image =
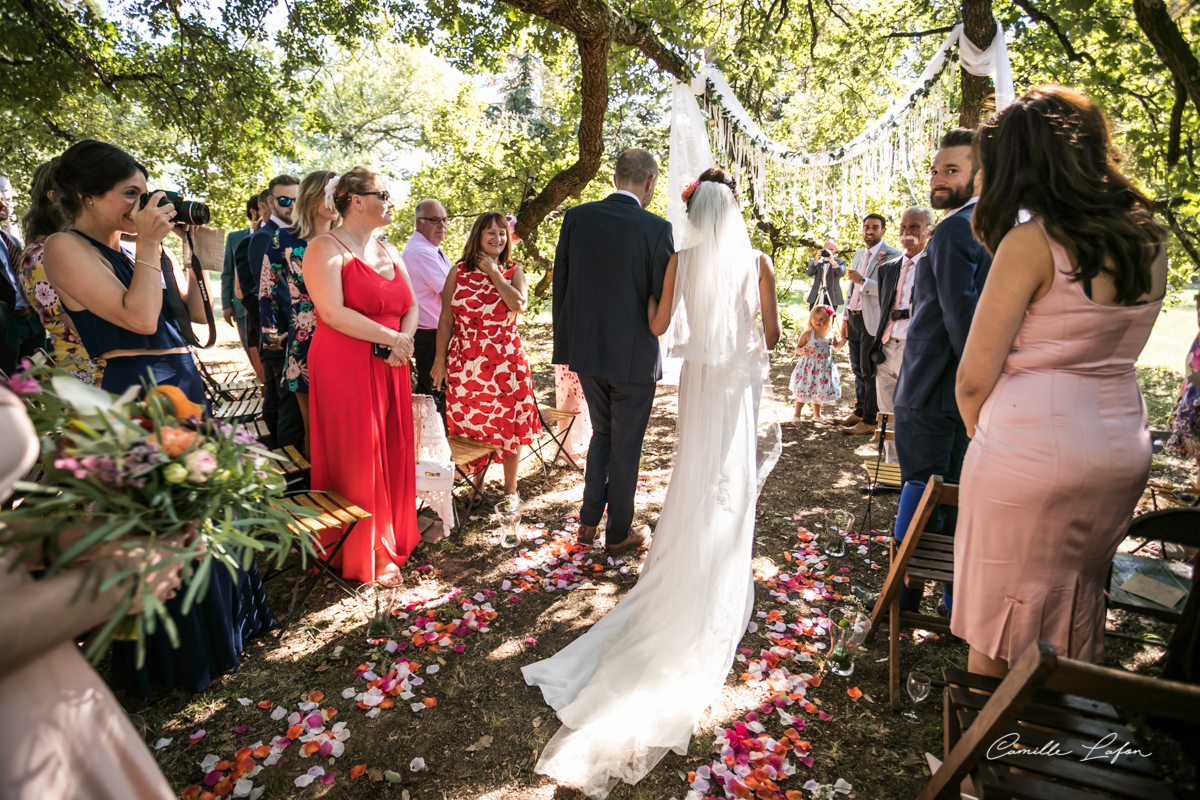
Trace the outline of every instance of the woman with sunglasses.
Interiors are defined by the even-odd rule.
[[[341,216],[341,225],[314,238],[307,245],[302,266],[309,294],[316,309],[317,323],[308,355],[312,478],[313,490],[335,490],[373,515],[359,522],[333,561],[347,579],[396,585],[401,581],[399,570],[419,541],[415,504],[415,461],[409,364],[419,312],[405,264],[393,246],[375,239],[375,231],[393,221],[393,207],[382,176],[364,167],[356,167],[329,185],[326,196]],[[322,545],[332,545],[342,534],[327,531]]]

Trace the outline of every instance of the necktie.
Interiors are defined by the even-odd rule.
[[[897,284],[895,297],[892,306],[892,310],[898,310],[901,297],[903,293],[906,277],[909,269],[912,264],[912,260],[906,257],[903,263],[902,268]],[[890,339],[891,333],[895,320],[889,318],[881,338],[884,344],[888,343]]]

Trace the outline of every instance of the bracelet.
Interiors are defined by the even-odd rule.
[[[162,268],[144,260],[138,259],[135,262],[135,266],[138,264],[142,264],[147,266],[161,273],[162,272]]]

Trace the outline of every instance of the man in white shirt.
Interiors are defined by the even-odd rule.
[[[869,359],[875,366],[876,391],[879,411],[894,416],[893,397],[903,358],[905,340],[910,322],[913,289],[918,263],[921,259],[935,223],[934,211],[924,206],[913,206],[906,210],[901,219],[899,241],[905,252],[900,257],[882,265],[877,272],[881,313],[881,327]],[[885,441],[885,462],[898,463],[894,441]]]
[[[900,251],[883,241],[887,223],[883,216],[874,213],[864,216],[862,234],[865,247],[856,253],[847,276],[851,282],[846,301],[846,315],[842,325],[842,337],[849,340],[849,358],[855,378],[855,410],[841,422],[845,434],[869,434],[875,431],[878,410],[872,365],[868,357],[880,326],[880,313],[877,274],[880,265],[899,256]]]
[[[414,393],[427,394],[434,396],[439,413],[445,415],[445,391],[435,391],[430,373],[435,358],[438,322],[442,307],[442,292],[452,265],[440,247],[448,232],[448,218],[443,206],[437,199],[425,199],[416,205],[414,224],[415,230],[404,247],[402,257],[409,274],[419,308],[418,328],[414,338],[415,382]]]

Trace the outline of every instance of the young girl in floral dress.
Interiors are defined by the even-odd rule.
[[[790,391],[796,402],[793,423],[799,423],[804,404],[812,403],[814,421],[823,420],[820,407],[824,404],[836,404],[841,398],[841,389],[838,371],[833,359],[833,351],[844,346],[848,340],[829,335],[834,322],[833,309],[827,306],[815,306],[810,313],[807,328],[798,340],[795,352],[800,356],[792,373],[790,381]]]

